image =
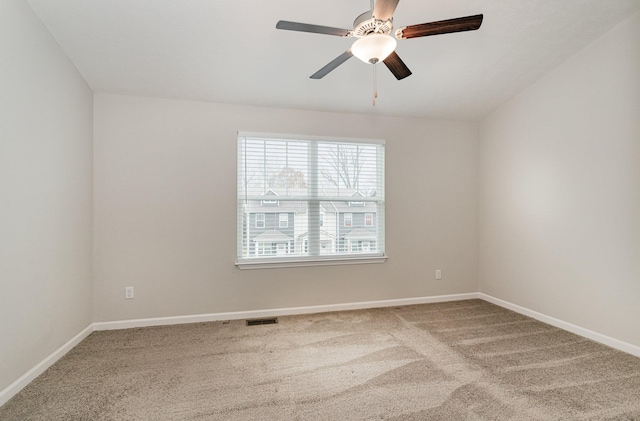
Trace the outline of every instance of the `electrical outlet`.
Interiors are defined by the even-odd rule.
[[[438,270],[435,271],[435,275],[437,281],[438,280],[442,279],[442,271],[438,269]]]
[[[125,287],[125,299],[133,299],[134,297],[134,287]]]

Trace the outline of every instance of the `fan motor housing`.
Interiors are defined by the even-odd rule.
[[[357,17],[354,22],[354,28],[351,34],[356,37],[362,37],[373,33],[384,34],[388,35],[392,32],[393,28],[392,18],[385,21],[374,19],[372,11],[367,11]]]

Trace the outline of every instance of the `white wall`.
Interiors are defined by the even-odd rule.
[[[92,283],[91,279],[92,215],[92,92],[62,51],[25,2],[21,0],[1,0],[0,5],[0,391],[92,323]]]
[[[477,291],[477,126],[473,123],[436,122],[375,116],[327,113],[95,94],[94,158],[95,184],[94,262],[96,322],[152,317],[255,310],[473,292]],[[249,131],[387,139],[387,252],[390,257],[384,264],[255,270],[239,270],[234,266],[236,249],[236,139],[238,130]],[[135,286],[135,300],[124,300],[124,286]],[[443,269],[444,280],[434,281],[434,269]]]
[[[480,268],[479,273],[480,291],[579,326],[640,346],[640,12],[631,17],[497,110],[481,122],[479,154],[480,194],[479,219]]]

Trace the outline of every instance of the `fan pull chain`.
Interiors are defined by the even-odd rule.
[[[376,100],[378,96],[377,85],[377,70],[376,72],[377,65],[374,64],[372,67],[373,67],[373,95],[372,106],[376,107],[375,106],[376,104]]]

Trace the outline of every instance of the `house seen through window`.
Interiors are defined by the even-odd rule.
[[[299,136],[238,133],[238,223],[237,264],[241,267],[258,263],[268,266],[270,262],[284,263],[348,261],[363,261],[384,258],[384,142],[379,140],[367,141],[350,139],[310,138]]]

